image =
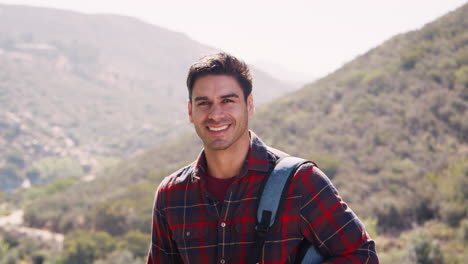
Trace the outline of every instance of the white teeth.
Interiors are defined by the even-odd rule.
[[[220,131],[225,129],[229,126],[227,125],[225,126],[224,126],[217,128],[211,127],[207,127],[210,129],[208,130],[215,131]]]

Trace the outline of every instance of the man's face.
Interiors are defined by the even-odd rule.
[[[208,75],[200,78],[194,83],[191,100],[188,104],[188,109],[190,120],[194,125],[196,132],[203,142],[204,146],[206,150],[226,150],[231,147],[234,147],[244,140],[248,140],[248,118],[253,115],[254,110],[252,93],[248,96],[246,101],[242,90],[235,78],[227,75]]]

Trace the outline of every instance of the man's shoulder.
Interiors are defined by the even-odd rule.
[[[295,187],[296,191],[305,197],[313,196],[321,193],[325,196],[332,195],[336,195],[337,191],[335,187],[331,181],[325,173],[313,162],[306,162],[298,167],[292,178],[292,183]]]
[[[176,186],[183,185],[181,184],[186,184],[188,180],[190,180],[191,175],[195,165],[195,162],[192,163],[177,170],[172,173],[164,178],[161,183],[158,190],[162,191],[173,188]]]

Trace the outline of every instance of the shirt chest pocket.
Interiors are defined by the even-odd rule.
[[[173,231],[173,238],[177,243],[179,246],[185,247],[189,247],[203,245],[207,243],[207,228],[203,227],[185,227],[187,228],[183,228]]]
[[[187,228],[187,227],[172,231],[173,239],[177,245],[177,248],[182,259],[183,263],[202,263],[197,261],[197,257],[200,252],[200,249],[209,247],[210,243],[207,233],[206,228],[200,227],[195,227]]]

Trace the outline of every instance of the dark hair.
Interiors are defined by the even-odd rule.
[[[198,61],[191,65],[187,78],[187,85],[189,93],[189,100],[191,101],[193,86],[196,80],[207,75],[228,75],[233,77],[236,79],[243,91],[245,101],[252,90],[252,76],[246,63],[229,54],[222,52],[209,55],[203,57]]]

